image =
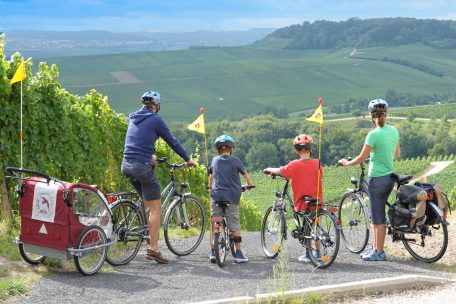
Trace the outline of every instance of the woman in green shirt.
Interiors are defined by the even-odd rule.
[[[375,99],[369,102],[368,109],[371,114],[372,121],[375,125],[375,129],[369,132],[367,136],[363,147],[359,155],[351,161],[344,159],[339,160],[339,164],[346,166],[354,166],[364,162],[370,154],[368,193],[371,204],[371,208],[372,220],[374,228],[374,238],[373,247],[362,253],[361,258],[367,261],[382,261],[386,260],[386,256],[384,252],[384,242],[386,234],[386,219],[385,208],[387,200],[394,186],[394,182],[390,175],[393,173],[393,161],[400,156],[399,133],[395,127],[386,123],[386,116],[388,108],[387,102],[381,99]]]

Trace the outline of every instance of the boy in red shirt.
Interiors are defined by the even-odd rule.
[[[294,200],[294,207],[296,212],[302,211],[306,210],[307,206],[304,200],[305,196],[316,198],[318,198],[319,205],[323,206],[322,183],[323,170],[318,159],[311,158],[313,140],[310,135],[302,134],[294,138],[293,145],[299,158],[299,159],[292,161],[285,166],[278,168],[268,168],[264,169],[264,174],[269,174],[280,175],[291,180]],[[304,262],[310,262],[310,259],[306,250],[306,254],[298,258],[299,261]]]

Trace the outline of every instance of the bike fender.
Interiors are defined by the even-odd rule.
[[[166,219],[169,215],[169,214],[171,211],[173,206],[179,202],[180,200],[179,196],[178,198],[176,198],[170,203],[168,208],[167,210],[164,218],[165,218],[163,225],[163,229],[167,229],[168,227]]]
[[[443,219],[443,215],[444,215],[442,210],[432,202],[428,202],[427,204],[429,208],[430,207],[434,209],[434,210],[438,215],[441,219],[442,220],[442,224],[447,226],[450,224],[445,220]]]

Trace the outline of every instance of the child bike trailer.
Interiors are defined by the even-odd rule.
[[[30,264],[37,264],[49,257],[65,260],[73,259],[77,269],[82,275],[91,275],[97,273],[104,264],[108,247],[117,241],[112,231],[113,224],[108,204],[104,196],[95,186],[79,183],[72,183],[61,181],[38,171],[9,167],[6,171],[7,180],[16,180],[15,190],[19,197],[19,209],[21,220],[20,236],[16,238],[22,258]]]

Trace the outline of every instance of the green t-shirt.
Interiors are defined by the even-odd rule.
[[[376,129],[369,132],[364,143],[373,148],[370,154],[370,161],[368,175],[371,177],[381,177],[393,173],[393,165],[394,157],[399,139],[399,133],[396,128],[387,124],[385,126],[376,128]]]

